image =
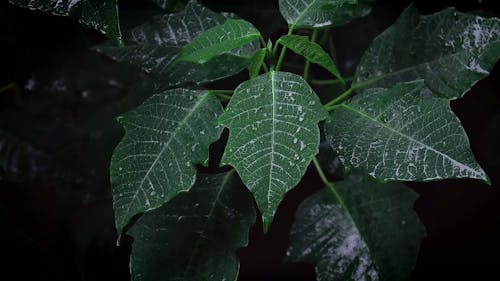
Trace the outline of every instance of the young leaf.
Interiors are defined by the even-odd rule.
[[[277,40],[278,42],[287,48],[298,54],[303,56],[309,61],[320,65],[326,69],[332,74],[340,80],[343,81],[343,79],[333,60],[323,49],[319,44],[310,41],[307,36],[291,35],[286,35]]]
[[[267,53],[267,48],[263,48],[261,49],[255,53],[251,60],[250,64],[248,68],[249,70],[250,78],[254,78],[259,75],[259,72],[261,68],[264,63]]]
[[[281,13],[285,19],[292,28],[322,28],[341,25],[347,23],[355,18],[364,16],[370,13],[372,0],[279,0],[279,8]]]
[[[347,181],[335,183],[336,194],[326,189],[305,200],[300,206],[297,212],[296,221],[292,227],[290,238],[290,244],[287,254],[287,260],[294,262],[298,261],[311,263],[315,265],[316,276],[318,281],[347,280],[359,281],[364,280],[408,280],[417,258],[420,243],[425,235],[425,230],[412,208],[417,196],[413,191],[397,183],[382,184],[360,179],[351,179]]]
[[[378,87],[391,88],[395,83],[424,79],[427,86],[437,95],[448,98],[455,98],[463,96],[475,83],[487,76],[500,56],[500,19],[494,18],[487,18],[461,13],[452,8],[446,9],[433,15],[421,16],[412,4],[390,28],[376,38],[360,62],[355,77],[354,87],[362,88]]]
[[[236,90],[225,111],[219,119],[219,123],[229,128],[230,132],[229,140],[222,159],[222,164],[229,164],[236,168],[244,183],[252,192],[262,213],[265,231],[270,224],[276,209],[286,192],[295,186],[303,175],[312,158],[317,154],[319,142],[319,131],[317,123],[327,117],[316,94],[300,76],[290,73],[272,71],[240,84]]]
[[[184,47],[176,61],[183,61],[199,63],[204,63],[216,56],[230,51],[253,41],[260,37],[259,31],[249,22],[242,20],[228,18],[224,24],[209,29],[194,39]]]
[[[223,109],[217,99],[207,92],[180,89],[176,89],[155,95],[134,110],[123,115],[118,120],[125,128],[126,132],[125,136],[115,150],[111,162],[111,180],[114,203],[116,225],[119,232],[135,214],[156,208],[169,200],[179,193],[188,190],[194,184],[196,172],[194,164],[199,163],[205,163],[208,159],[208,148],[210,144],[218,139],[222,129],[216,126],[216,121]]]
[[[131,271],[132,279],[138,281],[169,280],[193,280],[205,281],[236,280],[239,269],[239,263],[236,250],[247,245],[249,228],[255,223],[255,213],[252,196],[236,177],[234,171],[227,174],[199,176],[197,182],[189,192],[181,194],[160,208],[146,214],[133,226],[129,232],[134,238],[131,259]]]
[[[67,16],[76,14],[82,24],[100,31],[116,43],[122,44],[122,39],[119,22],[117,0],[68,0],[64,1],[44,0],[9,0],[9,3],[33,10],[38,10],[53,13],[51,14],[62,16]]]
[[[338,152],[342,161],[347,167],[362,168],[372,176],[383,181],[397,180],[404,181],[426,181],[450,178],[473,178],[488,181],[486,174],[476,162],[470,149],[468,139],[459,121],[453,113],[447,100],[436,97],[425,85],[423,80],[399,84],[390,89],[372,89],[356,96],[349,102],[341,105],[331,113],[331,118],[325,123],[325,134],[333,149]]]
[[[173,68],[167,68],[178,56],[183,46],[190,43],[193,39],[212,27],[223,24],[226,20],[224,16],[213,12],[192,0],[187,5],[183,12],[158,16],[124,34],[126,47],[120,48],[107,44],[100,45],[94,48],[99,52],[109,56],[118,61],[125,61],[137,65],[151,75],[161,89],[170,87],[189,82],[202,83],[213,81],[232,75],[244,69],[249,63],[250,58],[257,49],[257,44],[251,43],[229,53],[223,54],[204,64],[198,64],[187,62],[180,62]]]

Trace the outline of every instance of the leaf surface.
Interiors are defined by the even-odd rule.
[[[51,13],[55,15],[64,16],[76,15],[81,23],[89,27],[100,31],[115,42],[121,44],[122,40],[118,16],[118,9],[117,0],[41,0],[9,0],[10,3],[15,5],[33,10],[38,10]]]
[[[250,23],[246,21],[238,19],[234,19],[228,18],[224,24],[216,26],[207,30],[203,33],[195,38],[189,44],[185,45],[176,61],[183,61],[199,63],[204,63],[216,56],[230,51],[253,41],[260,37],[259,31]]]
[[[114,60],[128,62],[140,67],[153,78],[161,89],[169,88],[180,84],[193,83],[199,84],[216,80],[233,75],[246,68],[253,54],[257,49],[257,44],[253,42],[235,50],[218,56],[206,63],[202,64],[187,62],[180,62],[171,68],[167,68],[179,55],[183,46],[187,45],[195,38],[207,30],[225,22],[227,18],[204,7],[196,1],[192,0],[187,5],[183,11],[179,13],[156,16],[147,22],[128,31],[124,32],[125,48],[118,48],[109,44],[105,44],[94,47],[97,51],[113,58]]]
[[[314,42],[310,41],[308,37],[304,36],[294,35],[285,35],[278,40],[282,45],[296,53],[302,56],[306,59],[312,63],[318,64],[323,67],[339,79],[343,81],[339,71],[336,66],[333,60],[323,49],[320,45]]]
[[[342,25],[350,21],[355,18],[367,15],[371,10],[371,4],[374,0],[279,0],[279,8],[281,13],[285,19],[292,28],[323,28]]]
[[[216,126],[216,120],[222,112],[222,107],[216,98],[207,92],[177,89],[152,96],[136,109],[121,116],[118,120],[125,128],[126,134],[120,143],[114,151],[111,163],[111,180],[114,203],[116,225],[119,233],[128,222],[131,217],[139,213],[157,208],[181,192],[189,189],[194,183],[196,174],[195,163],[205,163],[208,159],[208,148],[210,144],[218,139],[222,129]]]
[[[451,110],[448,101],[435,96],[425,85],[424,80],[414,82],[398,84],[391,89],[372,89],[356,96],[350,101],[341,105],[331,113],[330,119],[325,123],[325,134],[333,149],[338,152],[343,164],[352,168],[361,168],[371,176],[383,181],[395,180],[404,181],[426,181],[450,178],[473,178],[488,181],[486,174],[476,162],[470,149],[468,139],[458,120]]]
[[[262,66],[264,64],[267,53],[268,50],[266,48],[262,48],[255,53],[251,60],[249,67],[248,66],[250,78],[254,78],[257,77]]]
[[[295,186],[303,175],[312,158],[318,152],[319,138],[319,129],[317,123],[327,117],[317,96],[305,81],[299,76],[291,73],[271,71],[243,83],[238,86],[225,111],[219,119],[219,123],[230,129],[229,140],[222,159],[222,163],[231,165],[236,168],[244,183],[252,192],[262,213],[265,231],[270,224],[276,209],[286,192]]]
[[[352,177],[346,181],[335,183],[336,197],[331,191],[326,189],[305,200],[299,207],[290,235],[290,244],[287,254],[287,260],[314,263],[317,281],[350,280],[356,281],[367,280],[408,280],[417,258],[420,242],[425,235],[425,230],[412,208],[417,196],[414,192],[398,183],[383,184]]]
[[[356,72],[354,86],[358,88],[384,87],[389,88],[397,83],[424,79],[427,86],[437,95],[447,98],[457,98],[463,96],[474,84],[488,75],[500,56],[500,20],[496,18],[487,18],[461,13],[452,8],[446,9],[435,14],[422,16],[412,4],[406,10],[392,26],[376,38],[363,57]]]
[[[200,175],[196,183],[189,192],[181,194],[160,208],[146,214],[133,226],[129,232],[134,238],[131,260],[131,271],[132,279],[138,281],[169,280],[215,281],[226,280],[236,280],[239,269],[239,263],[236,250],[247,245],[249,228],[255,223],[255,213],[252,196],[239,180],[233,171],[225,174],[213,175]]]

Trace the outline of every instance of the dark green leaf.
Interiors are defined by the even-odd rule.
[[[293,188],[302,177],[311,160],[318,153],[319,137],[319,131],[317,123],[327,117],[316,94],[300,76],[291,73],[271,71],[238,86],[224,113],[219,119],[219,123],[229,128],[230,132],[229,140],[222,159],[222,164],[229,164],[235,167],[247,187],[253,192],[263,216],[265,231],[270,224],[276,209],[287,191]]]
[[[79,21],[89,27],[99,30],[109,38],[117,43],[122,44],[122,40],[118,16],[118,11],[117,0],[60,0],[56,1],[52,0],[9,0],[9,3],[34,10],[49,12],[55,15],[64,16],[76,15],[79,19]]]
[[[216,120],[222,112],[222,107],[216,98],[207,92],[193,91],[181,89],[177,89],[155,95],[134,110],[123,115],[118,120],[125,128],[126,132],[125,136],[114,152],[111,163],[111,182],[113,190],[115,217],[117,229],[121,231],[131,217],[138,213],[157,208],[181,192],[188,190],[194,184],[196,172],[194,164],[200,163],[204,164],[208,159],[208,148],[210,144],[218,139],[222,129],[216,125]]]
[[[106,44],[95,47],[97,51],[109,56],[118,61],[125,61],[139,66],[153,78],[162,89],[186,83],[204,83],[230,76],[244,69],[249,63],[250,59],[257,48],[257,44],[253,43],[244,46],[231,52],[218,56],[206,63],[200,64],[185,62],[180,62],[171,68],[167,67],[178,57],[182,47],[207,30],[225,22],[227,18],[222,15],[213,12],[192,0],[188,4],[183,12],[158,16],[124,34],[126,46],[122,49]]]
[[[372,0],[279,0],[279,6],[281,13],[288,23],[291,28],[323,28],[333,26],[338,26],[347,23],[355,18],[364,16],[370,13]]]
[[[397,83],[423,79],[432,92],[442,97],[451,98],[461,97],[477,82],[488,75],[500,56],[500,20],[495,18],[485,18],[478,16],[461,13],[452,8],[427,16],[421,16],[412,4],[400,17],[393,26],[377,37],[363,57],[357,70],[354,86],[360,88],[380,87],[389,88]]]
[[[182,61],[200,63],[204,63],[216,56],[233,50],[257,39],[260,37],[259,31],[249,22],[242,20],[228,18],[224,24],[216,26],[207,30],[203,33],[195,38],[183,48],[176,61]]]
[[[340,80],[343,81],[343,80],[333,60],[323,49],[319,44],[310,41],[307,36],[291,35],[285,35],[278,40],[279,43],[296,53],[303,56],[312,63],[318,64],[326,69]]]
[[[134,281],[174,280],[205,281],[236,280],[239,269],[239,263],[236,250],[247,245],[249,228],[255,223],[255,213],[251,194],[243,187],[233,171],[225,174],[206,176],[200,176],[190,192],[181,194],[160,208],[151,212],[146,213],[131,229],[130,234],[135,237],[131,257],[131,274]]]
[[[324,190],[312,196],[301,204],[296,216],[296,221],[292,227],[290,238],[290,244],[287,256],[288,261],[299,261],[313,263],[315,267],[317,281],[351,280],[355,281],[368,280],[392,280],[396,281],[409,280],[411,272],[416,262],[420,242],[425,235],[425,230],[412,207],[418,195],[398,183],[383,184],[352,177],[347,181],[335,183],[336,194],[328,190]]]
[[[267,53],[268,49],[264,48],[257,51],[252,58],[250,64],[248,68],[249,70],[250,78],[254,78],[259,75],[259,72],[261,68],[264,63]]]
[[[338,152],[342,161],[347,167],[362,168],[373,177],[385,181],[393,180],[412,181],[426,181],[449,178],[473,178],[488,181],[486,174],[476,162],[470,149],[468,139],[459,121],[450,109],[448,101],[437,97],[426,87],[424,80],[414,82],[398,84],[391,89],[370,89],[356,96],[350,102],[341,105],[331,113],[331,118],[325,123],[325,134],[334,150]]]

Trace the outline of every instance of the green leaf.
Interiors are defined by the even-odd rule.
[[[259,72],[262,66],[263,65],[268,51],[267,48],[262,48],[255,53],[251,60],[250,64],[248,68],[249,70],[250,78],[254,78],[259,75]]]
[[[338,26],[349,22],[355,18],[367,15],[370,11],[373,0],[279,0],[279,8],[281,13],[292,29],[293,28],[324,28],[334,26]]]
[[[476,162],[470,149],[468,139],[458,120],[451,110],[448,101],[435,96],[425,85],[424,80],[414,82],[398,84],[391,89],[371,89],[356,96],[346,104],[339,105],[337,109],[331,113],[330,119],[325,123],[325,134],[333,149],[338,152],[342,161],[347,167],[364,169],[371,176],[384,181],[394,180],[407,181],[426,181],[450,178],[473,178],[488,181],[486,174]]]
[[[395,183],[383,184],[351,177],[351,180],[335,183],[336,194],[326,189],[305,200],[300,206],[297,212],[296,221],[292,227],[290,238],[290,244],[287,254],[287,260],[292,261],[310,262],[315,265],[316,276],[318,281],[349,280],[357,281],[366,280],[392,280],[396,281],[409,280],[411,272],[416,262],[420,243],[425,235],[425,229],[412,209],[417,196],[414,192],[400,184]]]
[[[224,24],[216,26],[206,31],[194,39],[184,47],[176,61],[183,61],[199,63],[204,63],[216,56],[230,51],[260,38],[260,32],[249,22],[242,20],[228,18]]]
[[[253,54],[257,49],[257,44],[253,42],[231,52],[223,54],[203,64],[198,64],[187,62],[178,62],[174,68],[167,68],[178,56],[183,46],[190,43],[193,39],[212,27],[223,24],[227,18],[222,15],[213,12],[192,0],[187,5],[183,12],[158,16],[141,25],[136,27],[130,31],[124,32],[126,47],[118,48],[109,44],[105,44],[94,47],[97,51],[111,57],[116,60],[128,62],[139,66],[153,78],[161,89],[192,82],[199,84],[212,81],[233,75],[246,68]]]
[[[230,129],[229,140],[222,159],[222,164],[229,164],[236,168],[244,183],[253,192],[263,217],[265,231],[271,222],[277,207],[287,191],[294,187],[302,177],[311,160],[318,152],[319,138],[319,131],[317,123],[327,117],[316,94],[300,76],[290,73],[272,71],[245,82],[238,86],[224,113],[219,119],[219,123]]]
[[[125,128],[126,132],[125,136],[114,151],[111,163],[111,180],[114,203],[116,225],[119,232],[126,225],[131,217],[141,212],[157,208],[181,192],[189,189],[194,184],[196,173],[195,164],[208,162],[208,146],[218,139],[222,129],[216,125],[216,121],[223,109],[217,99],[207,92],[177,89],[155,95],[134,110],[123,115],[118,120]]]
[[[60,16],[71,16],[75,15],[81,23],[89,27],[100,31],[116,43],[122,44],[122,39],[118,16],[118,9],[117,0],[62,0],[58,1],[50,0],[9,0],[9,3],[22,7],[51,13]]]
[[[132,279],[138,281],[169,280],[194,280],[205,281],[236,280],[239,269],[239,263],[236,250],[247,245],[249,228],[255,223],[255,213],[252,196],[242,185],[233,171],[225,174],[199,176],[195,186],[187,193],[181,194],[160,208],[146,214],[133,226],[129,232],[134,238],[131,259],[131,271]]]
[[[392,26],[376,38],[363,57],[357,70],[355,77],[354,87],[361,88],[380,87],[389,88],[397,83],[402,82],[424,79],[427,86],[436,94],[442,97],[451,98],[461,97],[477,82],[487,76],[500,56],[500,20],[496,18],[485,18],[478,16],[465,14],[449,8],[435,14],[424,16],[420,15],[415,7],[411,4]]]
[[[294,35],[286,35],[277,40],[278,42],[287,48],[300,55],[312,63],[318,64],[326,69],[340,80],[343,82],[343,79],[333,60],[323,49],[319,44],[310,41],[308,37],[304,36]]]

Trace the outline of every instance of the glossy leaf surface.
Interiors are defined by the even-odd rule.
[[[235,171],[224,174],[214,175],[200,175],[196,183],[189,192],[181,194],[160,208],[145,214],[129,232],[134,238],[131,260],[131,271],[132,279],[136,281],[172,280],[208,281],[236,280],[239,269],[239,261],[236,255],[236,250],[247,245],[249,228],[255,223],[255,213],[252,196],[237,177]]]
[[[118,43],[122,43],[118,13],[117,0],[60,0],[56,1],[52,0],[9,0],[10,3],[21,7],[53,13],[54,15],[65,16],[76,15],[79,19],[80,22],[91,28],[99,30],[113,41]]]
[[[287,252],[287,260],[295,262],[299,261],[313,263],[315,266],[317,281],[348,280],[358,281],[365,280],[409,280],[411,271],[416,263],[420,242],[425,235],[425,230],[412,208],[418,194],[398,183],[383,184],[352,177],[346,181],[335,183],[335,188],[337,195],[326,189],[310,197],[299,206],[294,224],[291,231],[289,248]]]
[[[488,181],[486,174],[476,162],[470,149],[468,139],[458,119],[451,110],[447,100],[436,97],[425,85],[424,80],[414,82],[398,84],[391,89],[372,89],[356,96],[350,101],[341,105],[331,113],[330,119],[325,123],[325,134],[333,149],[337,151],[344,165],[354,168],[361,168],[371,176],[384,181],[394,180],[407,181],[426,181],[450,178],[473,178]]]
[[[427,86],[437,95],[447,98],[457,98],[462,96],[477,82],[487,76],[500,56],[500,19],[483,17],[461,13],[452,8],[446,9],[435,14],[422,16],[412,4],[390,28],[376,38],[363,57],[357,70],[354,83],[355,87],[363,88],[380,87],[389,88],[397,83],[424,79]]]
[[[300,76],[290,73],[272,71],[240,84],[236,90],[225,111],[219,119],[219,123],[230,129],[229,140],[222,159],[222,163],[231,165],[236,168],[244,183],[252,192],[262,213],[265,231],[270,224],[277,207],[286,193],[296,185],[303,175],[312,158],[318,152],[319,138],[318,122],[326,118],[327,114],[323,109],[317,96],[304,80]]]
[[[119,233],[128,222],[131,217],[139,213],[157,208],[181,192],[188,190],[194,183],[196,175],[194,164],[205,163],[208,159],[208,148],[210,144],[218,139],[222,129],[216,126],[216,120],[222,112],[222,107],[216,98],[207,92],[178,89],[157,94],[145,101],[142,105],[118,118],[119,122],[124,126],[126,133],[121,142],[114,151],[111,164],[111,180],[114,203],[116,225]]]
[[[188,44],[184,46],[176,61],[183,61],[199,63],[204,63],[216,56],[230,51],[253,41],[260,37],[259,31],[249,22],[242,20],[228,18],[225,23],[207,30],[203,33],[195,38]]]
[[[306,59],[312,63],[318,64],[323,67],[339,79],[343,81],[339,71],[336,66],[333,60],[323,49],[319,44],[310,41],[308,37],[304,36],[294,35],[285,35],[278,40],[281,44],[296,53],[302,56]]]
[[[94,47],[97,51],[111,57],[116,60],[128,62],[140,67],[152,77],[162,89],[186,83],[194,83],[199,84],[212,81],[233,75],[247,67],[252,56],[257,49],[257,44],[251,43],[232,51],[216,57],[204,64],[199,64],[188,62],[180,62],[171,68],[167,68],[179,55],[183,46],[187,45],[195,38],[207,30],[224,23],[227,18],[220,14],[215,13],[201,5],[197,1],[193,0],[187,4],[183,12],[158,16],[129,31],[124,32],[126,47],[118,48],[109,44],[105,44]]]
[[[279,0],[279,6],[281,13],[291,28],[324,28],[334,26],[338,26],[347,23],[355,18],[364,16],[370,13],[372,0]]]

